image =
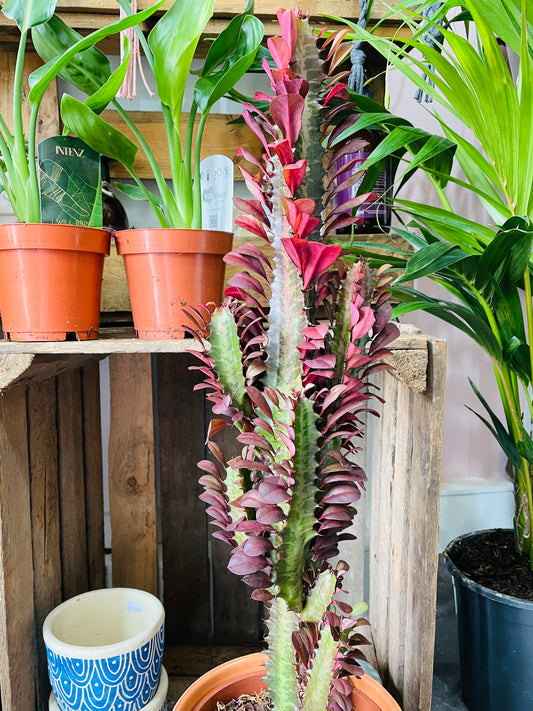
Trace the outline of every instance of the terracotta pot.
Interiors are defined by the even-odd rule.
[[[225,265],[222,258],[232,247],[232,233],[205,230],[159,228],[118,231],[115,235],[118,253],[123,255],[131,301],[133,320],[139,339],[178,339],[184,337],[183,325],[189,323],[182,310],[185,305],[194,306],[211,302],[220,303],[222,297]]]
[[[15,341],[64,341],[70,333],[78,340],[96,339],[98,335],[101,287],[104,255],[109,253],[110,237],[108,231],[74,225],[32,224],[17,223],[0,225],[0,311],[5,338]]]
[[[242,694],[256,692],[267,687],[261,677],[265,674],[264,664],[267,659],[265,654],[257,653],[237,658],[218,666],[198,679],[185,691],[176,704],[173,711],[216,711],[217,700],[226,703]],[[354,711],[402,711],[397,703],[383,687],[371,677],[365,674],[361,679],[350,678],[353,686],[352,700]]]

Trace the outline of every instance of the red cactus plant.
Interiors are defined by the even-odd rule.
[[[241,151],[259,170],[257,177],[242,170],[253,199],[236,201],[244,212],[237,223],[264,239],[274,250],[273,264],[254,244],[245,244],[226,256],[226,261],[245,269],[231,279],[225,302],[211,313],[207,308],[191,310],[191,332],[208,331],[209,348],[198,354],[202,362],[198,367],[216,418],[211,421],[208,444],[213,459],[200,461],[202,494],[218,538],[232,546],[229,568],[251,586],[253,598],[264,602],[267,609],[268,643],[267,683],[275,710],[293,709],[347,711],[351,708],[349,674],[361,675],[359,645],[366,641],[359,631],[365,620],[342,599],[342,580],[347,564],[331,562],[339,553],[339,542],[353,537],[349,531],[366,477],[357,459],[364,420],[372,395],[368,381],[371,373],[383,368],[387,345],[398,333],[391,322],[387,279],[361,261],[347,268],[340,259],[341,247],[308,240],[318,223],[313,199],[297,197],[307,173],[307,160],[296,153],[310,84],[290,68],[299,16],[292,11],[279,15],[283,36],[268,42],[278,68],[269,72],[274,95],[260,97],[269,103],[268,113],[246,106],[244,120],[261,139],[264,150],[262,162]],[[236,427],[242,455],[227,461],[215,434],[226,426]]]

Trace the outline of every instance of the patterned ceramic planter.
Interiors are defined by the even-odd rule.
[[[164,641],[164,609],[159,600],[147,592],[126,588],[112,588],[88,592],[68,600],[53,610],[46,618],[42,629],[47,653],[48,671],[53,692],[62,711],[100,711],[104,708],[115,711],[141,711],[155,696],[159,684]]]

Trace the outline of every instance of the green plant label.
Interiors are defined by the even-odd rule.
[[[40,193],[41,221],[44,223],[81,225],[95,227],[102,227],[102,205],[100,155],[89,147],[79,138],[67,136],[55,136],[41,141],[38,146],[39,181]]]

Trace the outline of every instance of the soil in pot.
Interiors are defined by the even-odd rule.
[[[522,556],[515,551],[513,530],[497,529],[478,533],[476,536],[458,540],[449,551],[449,556],[451,560],[463,574],[475,582],[497,592],[521,599],[533,601],[533,574],[531,570],[528,556]]]

